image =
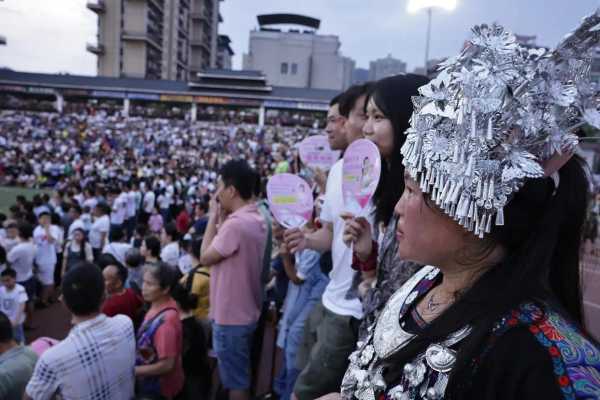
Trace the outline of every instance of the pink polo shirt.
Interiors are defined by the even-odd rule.
[[[260,316],[262,297],[261,277],[263,260],[267,237],[267,228],[264,220],[255,204],[250,204],[239,209],[230,215],[221,226],[212,243],[214,249],[225,258],[211,268],[210,285],[210,318],[220,325],[246,325],[257,322]]]

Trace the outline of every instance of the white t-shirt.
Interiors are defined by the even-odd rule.
[[[127,193],[127,218],[131,218],[135,217],[136,213],[136,200],[137,196],[136,196],[135,192],[131,191]]]
[[[33,276],[32,269],[33,271],[33,265],[36,254],[36,247],[33,243],[28,241],[29,242],[22,242],[16,245],[7,255],[7,261],[17,273],[17,282],[25,282]]]
[[[74,232],[76,229],[80,229],[84,231],[85,232],[86,231],[85,226],[85,224],[81,217],[72,222],[70,226],[69,226],[67,238],[68,240],[72,240]]]
[[[153,191],[149,191],[144,194],[143,203],[143,207],[145,212],[149,214],[154,210],[155,204],[155,195]]]
[[[62,232],[57,226],[51,225],[49,229],[50,235],[54,238],[54,242],[50,242],[46,234],[46,230],[41,226],[36,227],[33,233],[34,242],[36,246],[36,256],[35,260],[38,265],[55,265],[57,261],[57,249],[62,246]]]
[[[332,261],[334,265],[329,275],[330,281],[324,292],[322,300],[324,306],[335,314],[354,317],[360,320],[363,316],[363,310],[361,302],[358,298],[347,299],[346,296],[352,286],[355,273],[351,266],[352,260],[352,253],[350,249],[343,241],[344,220],[338,215],[345,210],[342,188],[343,168],[343,158],[334,164],[329,173],[327,181],[325,198],[320,217],[322,221],[333,223]],[[373,208],[372,203],[368,203],[364,214],[369,222],[373,224],[372,212]]]
[[[164,194],[159,195],[157,200],[160,209],[168,209],[170,206],[172,201],[171,196],[168,191]]]
[[[28,301],[28,297],[25,288],[19,284],[16,284],[14,288],[10,291],[3,285],[0,286],[0,310],[7,315],[11,322],[18,324],[24,324],[26,313],[22,312],[17,321],[16,319],[20,306]]]
[[[95,197],[91,197],[84,200],[82,208],[83,207],[89,207],[89,210],[92,212],[98,203],[97,199]]]
[[[89,235],[89,241],[93,248],[98,249],[103,247],[102,238],[102,234],[104,233],[108,235],[110,228],[110,219],[108,215],[104,215],[96,220],[92,225]]]
[[[127,214],[127,208],[128,204],[127,195],[128,194],[122,193],[114,200],[112,207],[112,211],[110,217],[110,223],[117,225],[123,224]]]
[[[125,265],[125,261],[127,252],[133,247],[129,243],[116,242],[112,242],[105,245],[101,253],[105,253],[113,255],[124,267]]]
[[[179,259],[178,263],[178,267],[181,273],[185,275],[186,274],[188,274],[193,267],[192,258],[190,254],[183,254]]]
[[[160,254],[160,259],[164,262],[168,264],[172,267],[178,267],[178,264],[180,255],[179,244],[176,242],[171,242],[163,248]]]

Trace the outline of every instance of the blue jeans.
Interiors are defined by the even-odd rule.
[[[13,328],[13,338],[16,342],[20,344],[24,344],[25,342],[25,338],[23,326],[22,324],[19,325]]]
[[[280,400],[290,400],[296,380],[301,371],[293,365],[290,366],[287,362],[287,357],[284,357],[281,370],[277,376],[274,381],[274,385],[273,390],[278,395]]]
[[[250,362],[251,346],[257,323],[246,325],[220,325],[214,322],[212,323],[213,332],[213,348],[217,356],[220,379],[222,384],[226,389],[233,390],[246,390],[250,389],[251,383]]]

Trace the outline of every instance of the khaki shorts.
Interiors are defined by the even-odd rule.
[[[297,380],[294,389],[294,394],[301,400],[312,400],[329,393],[340,391],[340,385],[349,363],[348,357],[356,348],[358,326],[360,321],[352,317],[335,314],[324,307],[322,303],[318,303],[307,321],[304,339],[298,350],[297,361],[297,367],[302,371]]]

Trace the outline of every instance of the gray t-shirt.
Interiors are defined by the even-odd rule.
[[[22,346],[18,346],[0,355],[0,399],[7,400],[21,400],[26,386],[32,375],[38,356],[28,347]]]

